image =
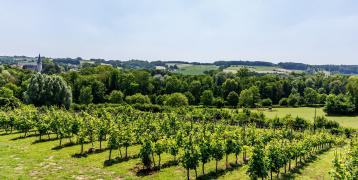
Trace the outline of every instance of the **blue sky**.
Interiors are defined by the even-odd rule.
[[[291,61],[315,64],[358,64],[358,0],[221,0],[50,0],[0,0],[0,55],[22,55],[35,56],[39,53],[45,56],[58,57],[74,57],[116,59],[123,60],[133,59],[156,60],[182,60],[206,62],[212,62],[216,60],[264,60],[274,62]]]

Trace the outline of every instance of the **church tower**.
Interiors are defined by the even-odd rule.
[[[42,62],[40,54],[39,54],[37,62],[37,70],[40,74],[42,70]]]

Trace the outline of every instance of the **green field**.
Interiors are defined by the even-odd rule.
[[[224,72],[231,72],[235,73],[236,72],[240,69],[243,68],[247,68],[252,71],[254,71],[258,73],[275,73],[286,74],[291,72],[294,70],[289,70],[280,68],[275,66],[231,66],[224,69]]]
[[[266,116],[270,118],[274,118],[275,116],[279,117],[283,117],[287,115],[288,114],[290,114],[295,117],[298,116],[305,118],[305,119],[313,121],[314,118],[315,108],[307,107],[302,107],[298,108],[274,108],[271,110],[266,109],[262,109],[256,110],[263,112]],[[332,120],[339,122],[342,126],[347,127],[349,127],[358,128],[358,116],[326,116],[325,112],[324,113],[323,108],[317,108],[317,116],[325,116],[329,119]]]
[[[185,64],[183,65],[178,65],[179,69],[176,71],[174,72],[180,73],[186,75],[197,75],[204,74],[205,71],[214,70],[218,69],[218,66],[212,65],[197,65]]]
[[[164,167],[159,171],[155,171],[148,174],[141,174],[138,170],[142,168],[139,158],[134,158],[108,166],[104,166],[104,162],[108,157],[108,151],[94,154],[90,154],[86,157],[78,158],[72,156],[80,151],[80,145],[71,146],[60,149],[52,149],[58,145],[59,141],[55,140],[44,142],[34,143],[39,137],[29,137],[21,139],[16,139],[20,134],[3,135],[1,131],[0,142],[0,179],[174,179],[186,179],[186,171],[181,165]],[[334,149],[319,155],[313,162],[309,161],[301,168],[291,174],[285,176],[297,179],[329,179],[329,172],[332,166],[332,160],[334,156]],[[219,161],[219,173],[215,176],[215,161],[212,161],[205,166],[206,172],[210,176],[200,177],[203,179],[250,179],[246,174],[247,166],[243,165],[225,170],[225,160]],[[129,156],[137,154],[139,150],[139,146],[133,146],[129,148]],[[172,160],[172,156],[165,154],[162,157],[162,165]],[[235,159],[234,156],[229,156],[229,162],[234,163]],[[191,179],[195,179],[195,175],[194,171],[190,171]],[[112,156],[119,156],[118,151],[113,151]],[[85,149],[91,148],[91,144],[86,144]],[[201,169],[199,166],[198,171],[198,176],[201,176]],[[94,147],[99,147],[97,142]],[[55,136],[50,137],[55,139]],[[68,142],[65,139],[64,143]],[[241,164],[241,158],[239,162]]]

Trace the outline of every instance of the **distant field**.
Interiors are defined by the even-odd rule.
[[[262,111],[267,117],[272,118],[276,116],[279,117],[283,117],[288,114],[290,114],[294,117],[299,116],[305,118],[305,119],[313,121],[315,109],[310,107],[301,107],[299,108],[274,108],[271,110],[266,110],[268,109],[262,110],[255,110],[258,111]],[[358,128],[358,116],[326,116],[325,112],[324,113],[323,108],[317,108],[317,116],[325,116],[329,119],[332,120],[339,122],[342,126],[347,127],[349,127]]]
[[[231,66],[224,69],[224,72],[229,72],[236,73],[239,69],[243,68],[247,68],[252,71],[254,71],[260,73],[277,73],[284,74],[288,73],[293,72],[293,70],[289,70],[280,68],[279,67],[271,66]],[[295,70],[294,70],[294,71],[298,72]]]
[[[176,65],[180,68],[176,71],[174,72],[179,73],[186,75],[197,75],[204,74],[205,71],[214,70],[218,69],[218,66],[212,65],[200,65],[182,64],[178,64]]]

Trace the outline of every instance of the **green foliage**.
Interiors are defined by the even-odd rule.
[[[153,151],[152,145],[152,141],[150,139],[146,138],[145,138],[142,143],[142,148],[140,150],[139,157],[140,157],[142,162],[146,168],[150,168],[152,164],[152,160],[151,156]]]
[[[13,91],[10,89],[5,87],[1,87],[0,90],[0,97],[5,98],[10,98],[14,96]]]
[[[349,76],[348,82],[346,86],[346,88],[350,95],[352,101],[355,106],[355,109],[357,113],[358,111],[358,76],[351,76],[350,78]]]
[[[84,104],[88,104],[92,103],[93,100],[92,89],[91,87],[83,87],[80,92],[80,96],[79,99],[80,103]]]
[[[294,88],[288,98],[288,105],[294,107],[298,106],[300,103],[301,96],[300,95]]]
[[[189,91],[194,98],[195,103],[199,103],[201,92],[202,94],[201,85],[200,81],[192,81],[189,85]]]
[[[132,104],[150,104],[151,102],[150,103],[150,98],[146,95],[142,95],[141,93],[137,93],[131,96],[127,96],[125,99],[127,103]]]
[[[188,101],[189,104],[192,105],[196,103],[196,99],[192,94],[192,93],[188,91],[183,94],[187,97]]]
[[[307,104],[311,105],[313,104],[317,104],[319,101],[319,95],[313,88],[307,87],[306,89],[305,87],[304,94],[304,99],[306,103]]]
[[[236,92],[232,91],[228,94],[227,99],[227,101],[229,105],[234,107],[238,105],[239,100],[239,96]]]
[[[288,104],[288,98],[283,98],[279,101],[279,105],[282,106],[287,106]]]
[[[346,150],[345,154],[340,155],[336,152],[335,157],[333,161],[333,167],[331,171],[330,172],[331,177],[336,180],[341,179],[353,180],[358,178],[358,146],[355,141],[355,143],[351,143],[350,149]]]
[[[263,178],[267,176],[268,174],[267,170],[268,170],[267,160],[264,149],[263,145],[260,143],[259,143],[254,146],[253,153],[249,161],[248,168],[247,172],[251,178],[255,179],[259,178]]]
[[[272,100],[268,98],[265,98],[267,99],[263,99],[261,102],[261,105],[265,107],[269,107],[272,106]]]
[[[186,106],[189,105],[188,99],[187,98],[184,94],[180,93],[174,93],[169,95],[168,96],[166,102],[165,100],[165,105],[176,107],[182,106]]]
[[[92,90],[93,99],[93,103],[103,103],[105,99],[105,92],[106,90],[104,84],[102,82],[95,80],[97,81],[92,82],[91,90]]]
[[[243,90],[240,94],[239,101],[240,106],[247,107],[255,107],[255,104],[260,101],[260,96],[259,89],[255,86],[253,86],[248,89]]]
[[[341,94],[337,95],[331,94],[327,96],[326,102],[324,110],[329,114],[350,114],[354,112],[355,111],[355,107],[351,100],[349,96]]]
[[[208,106],[212,105],[213,99],[214,98],[213,93],[211,90],[205,90],[201,96],[201,103],[206,106]]]
[[[224,95],[226,98],[228,94],[233,91],[236,92],[239,90],[239,86],[237,82],[233,79],[227,79],[222,85],[222,89],[224,93]]]
[[[213,100],[213,105],[218,108],[222,108],[225,104],[225,102],[223,98],[219,97],[215,98]]]
[[[40,74],[36,74],[31,77],[25,95],[27,102],[31,103],[37,106],[46,105],[53,105],[64,106],[67,108],[69,108],[72,101],[72,95],[70,87],[68,87],[66,82],[60,77],[55,75],[53,76],[49,76]]]
[[[108,98],[109,102],[117,104],[118,103],[122,103],[123,101],[124,95],[121,91],[117,90],[113,90],[110,94]]]

